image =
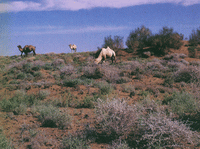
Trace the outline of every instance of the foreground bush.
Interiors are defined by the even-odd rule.
[[[114,99],[111,101],[107,101],[105,102],[99,99],[99,100],[96,106],[96,123],[99,125],[96,125],[96,128],[97,132],[102,133],[99,135],[104,135],[105,138],[114,139],[116,139],[120,137],[124,137],[128,135],[131,130],[133,129],[134,125],[136,125],[136,115],[137,115],[133,108],[130,106],[124,101],[122,101],[118,99]]]
[[[189,144],[196,145],[197,145],[198,141],[199,141],[200,137],[197,132],[191,131],[189,127],[188,127],[184,124],[175,120],[176,121],[172,121],[171,118],[167,117],[165,113],[161,112],[157,112],[155,113],[151,113],[146,117],[142,117],[141,122],[141,128],[140,133],[143,133],[142,138],[141,136],[140,141],[139,146],[144,145],[143,148],[145,147],[150,148],[182,148],[189,147]],[[129,141],[133,140],[131,139],[131,137]]]
[[[192,147],[197,146],[200,138],[199,134],[195,131],[191,131],[189,127],[182,123],[178,121],[174,120],[165,113],[165,108],[147,97],[140,102],[139,102],[133,106],[128,105],[126,102],[118,99],[109,100],[105,101],[99,100],[95,108],[96,110],[96,116],[95,125],[91,131],[93,131],[96,137],[96,141],[107,143],[124,141],[127,143],[119,144],[115,144],[116,148],[120,147],[122,148],[126,147],[135,148],[181,148]]]

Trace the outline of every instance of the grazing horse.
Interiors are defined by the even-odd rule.
[[[73,45],[69,44],[70,50],[71,48],[71,54],[73,49],[75,53],[77,49],[77,47],[74,43]]]
[[[21,45],[16,46],[18,47],[20,52],[21,52],[21,57],[24,52],[26,57],[27,55],[27,54],[31,52],[32,50],[33,52],[33,54],[36,55],[35,51],[36,47],[31,45],[25,45],[23,49],[22,49]]]
[[[95,60],[96,65],[97,64],[101,62],[102,61],[103,63],[106,59],[106,57],[110,57],[112,61],[112,64],[114,60],[116,63],[116,55],[114,51],[108,47],[106,48],[99,49],[96,53],[96,57],[97,57]]]

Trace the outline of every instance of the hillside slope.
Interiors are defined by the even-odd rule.
[[[11,141],[11,146],[22,149],[25,148],[66,148],[71,144],[94,148],[104,148],[111,147],[116,148],[120,146],[119,139],[126,142],[123,146],[136,147],[145,147],[141,146],[142,140],[148,140],[145,145],[150,147],[163,145],[146,134],[139,136],[135,136],[126,131],[134,127],[131,122],[130,127],[116,120],[115,128],[118,125],[123,126],[122,133],[114,130],[109,133],[110,128],[100,120],[100,116],[97,109],[100,104],[100,99],[109,104],[111,99],[123,99],[132,108],[139,105],[144,108],[140,116],[150,119],[152,113],[156,114],[160,112],[161,116],[173,123],[173,119],[183,122],[176,126],[178,131],[180,126],[189,134],[192,139],[195,135],[195,141],[184,138],[184,134],[176,136],[171,132],[167,133],[168,138],[164,145],[191,147],[198,146],[200,111],[199,105],[200,103],[199,85],[200,77],[200,59],[188,58],[188,47],[183,45],[179,50],[171,50],[168,56],[158,57],[140,58],[133,54],[122,51],[117,52],[117,64],[110,64],[110,59],[104,63],[95,66],[92,52],[68,54],[63,53],[57,54],[52,53],[44,54],[37,54],[34,58],[30,55],[22,59],[20,56],[0,57],[0,110],[0,124],[2,127],[1,135],[5,134],[6,138]],[[190,122],[192,121],[194,125],[187,126],[183,126],[184,120],[187,117]],[[183,99],[182,97],[189,97],[183,102],[179,101],[175,107],[172,101],[176,99],[177,101]],[[119,110],[118,116],[122,115],[121,119],[126,113],[121,114]],[[171,140],[170,135],[176,138],[175,141]],[[139,141],[139,144],[134,144],[135,140]],[[196,103],[189,106],[186,103]],[[169,113],[173,113],[172,120]],[[154,133],[148,128],[149,133]],[[162,134],[162,140],[166,134]],[[116,101],[115,105],[120,107]],[[197,131],[190,131],[191,128]],[[184,142],[181,141],[177,138],[181,138]],[[172,126],[162,126],[170,128]],[[189,111],[188,108],[193,109]],[[164,109],[164,111],[159,110]]]

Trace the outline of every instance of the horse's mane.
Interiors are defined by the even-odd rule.
[[[98,49],[96,53],[95,54],[95,59],[96,57],[97,59],[100,54],[102,50],[103,49]]]

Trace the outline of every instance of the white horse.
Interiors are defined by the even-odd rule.
[[[77,49],[77,47],[74,43],[73,45],[69,44],[70,50],[71,48],[71,54],[73,49],[75,53]]]
[[[97,64],[101,62],[101,61],[104,62],[105,61],[107,56],[111,58],[113,64],[113,61],[117,62],[116,61],[116,55],[114,51],[108,47],[107,48],[103,48],[99,50],[96,52],[96,56],[97,58],[95,60],[96,65]]]

